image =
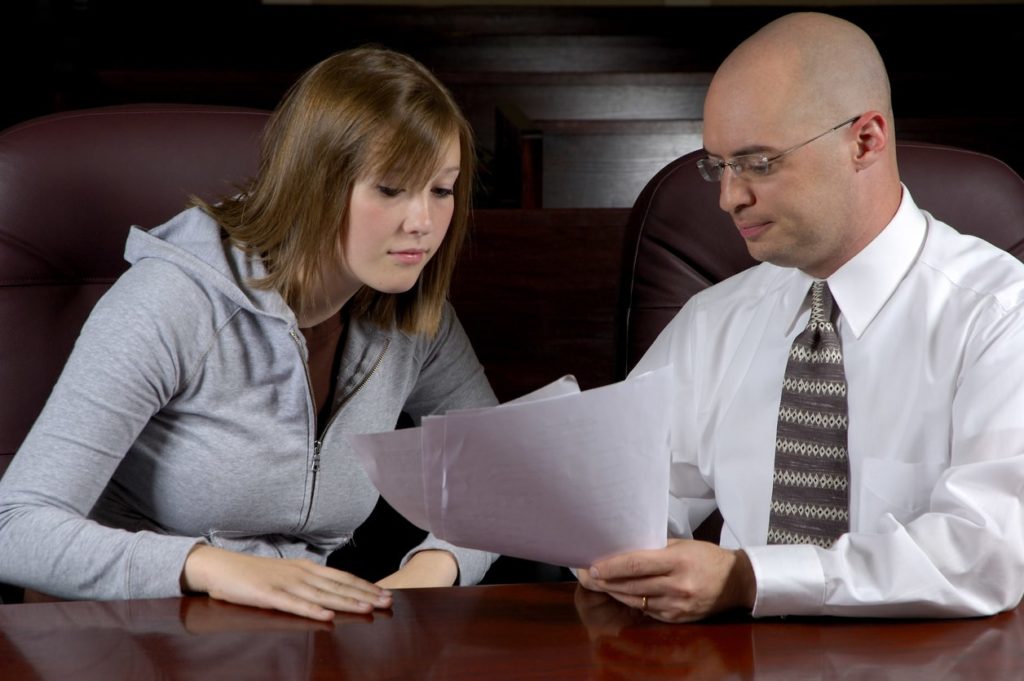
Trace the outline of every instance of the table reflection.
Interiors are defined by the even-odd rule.
[[[758,620],[737,614],[691,624],[665,625],[654,621],[604,595],[577,588],[575,604],[592,643],[592,650],[599,679],[655,679],[672,678],[780,680],[807,679],[851,679],[878,680],[1006,678],[1008,674],[1017,674],[1024,660],[1024,619],[1019,609],[988,618],[961,620],[864,620],[840,618],[797,618]]]
[[[444,679],[475,669],[484,677],[493,666],[516,678],[522,665],[540,664],[552,669],[579,669],[578,659],[586,651],[587,639],[574,610],[568,585],[533,585],[525,594],[493,587],[396,591],[392,610],[366,615],[339,615],[332,623],[321,623],[280,613],[232,605],[204,597],[144,601],[59,603],[0,607],[0,678],[88,681],[94,679],[246,679],[301,680],[327,677]],[[577,651],[575,665],[559,662],[567,649]]]
[[[865,679],[1001,678],[1020,669],[1024,660],[1024,621],[1019,611],[977,620],[867,621],[826,618],[753,619],[737,615],[694,624],[672,625],[656,622],[606,596],[566,583],[396,591],[393,610],[363,616],[341,615],[328,624],[263,610],[235,606],[204,597],[103,603],[54,603],[0,607],[0,679],[51,681],[108,679],[271,679],[279,681],[331,678],[362,679],[537,678],[562,679],[791,679],[812,678]]]

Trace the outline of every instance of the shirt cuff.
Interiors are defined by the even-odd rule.
[[[825,595],[825,579],[824,572],[815,547],[808,545],[773,545],[742,548],[749,558],[756,580],[756,596],[752,614],[756,617],[821,614]]]

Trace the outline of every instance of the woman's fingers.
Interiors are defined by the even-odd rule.
[[[306,577],[295,582],[290,590],[294,595],[316,604],[336,611],[355,612],[365,612],[374,608],[387,608],[391,606],[391,592],[340,571],[331,571],[335,574],[311,573]]]
[[[317,565],[311,562],[301,561],[300,563],[310,571],[310,584],[317,587],[333,593],[338,593],[352,591],[355,598],[361,598],[367,602],[376,603],[383,596],[390,597],[391,592],[387,589],[343,571]]]
[[[367,613],[376,608],[390,608],[392,595],[385,589],[347,573],[306,561],[250,556],[202,545],[188,556],[183,574],[183,585],[187,588],[206,591],[211,597],[238,604],[269,608],[323,621],[332,619],[335,612]]]

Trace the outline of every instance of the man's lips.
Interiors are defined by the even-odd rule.
[[[741,235],[744,239],[754,239],[756,238],[769,229],[772,223],[768,222],[760,222],[758,223],[753,223],[737,224],[737,227]]]

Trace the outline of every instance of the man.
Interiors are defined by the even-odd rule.
[[[1024,265],[987,243],[962,235],[917,208],[898,176],[888,78],[871,38],[850,23],[825,15],[800,12],[774,21],[739,46],[718,69],[705,100],[703,176],[720,184],[720,207],[730,214],[759,265],[693,297],[647,352],[635,373],[672,363],[679,386],[672,436],[670,536],[687,537],[716,504],[724,518],[721,546],[676,537],[662,550],[632,552],[601,561],[579,575],[582,584],[665,621],[692,621],[723,610],[746,607],[756,616],[820,614],[845,616],[942,617],[988,615],[1018,605],[1024,586]]]

